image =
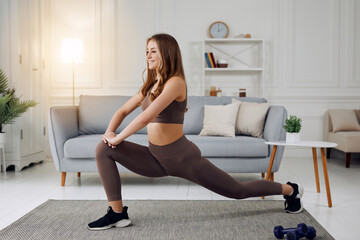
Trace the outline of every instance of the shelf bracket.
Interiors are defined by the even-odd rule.
[[[245,66],[250,68],[254,68],[255,67],[251,65],[247,63],[246,63],[238,58],[236,56],[250,49],[257,45],[255,44],[253,44],[246,48],[234,54],[230,54],[224,50],[211,44],[207,44],[208,46],[213,48],[221,52],[227,56],[228,56],[228,59],[232,59],[231,58],[237,61]]]

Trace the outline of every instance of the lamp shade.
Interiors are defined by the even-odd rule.
[[[66,63],[82,63],[83,61],[83,41],[80,39],[72,38],[62,39],[62,61]]]

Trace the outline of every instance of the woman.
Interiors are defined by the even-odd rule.
[[[187,104],[187,89],[180,50],[177,41],[171,36],[167,34],[156,34],[147,40],[146,58],[147,62],[147,75],[146,80],[139,93],[132,97],[116,112],[111,120],[106,132],[103,136],[103,141],[98,144],[96,150],[96,158],[98,170],[109,202],[109,208],[105,216],[89,224],[88,228],[92,230],[102,230],[114,227],[124,227],[131,224],[127,212],[127,207],[122,202],[120,177],[115,162],[119,163],[130,170],[138,174],[149,177],[178,176],[201,185],[212,191],[230,198],[241,199],[251,197],[283,194],[286,201],[286,211],[292,213],[300,212],[302,208],[300,198],[304,190],[296,184],[291,183],[283,184],[262,180],[241,183],[225,172],[219,169],[202,156],[200,150],[183,135],[183,122]],[[142,146],[125,140],[125,139],[147,125],[149,147]],[[141,105],[143,111],[122,131],[116,136],[115,131],[125,117]]]

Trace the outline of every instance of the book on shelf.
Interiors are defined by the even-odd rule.
[[[207,52],[205,52],[204,56],[205,54],[205,58],[208,68],[212,68],[211,62]]]
[[[214,56],[215,55],[211,52],[209,53],[214,67],[215,69],[217,67]]]
[[[212,52],[205,52],[205,57],[208,68],[215,68],[216,66],[215,60]]]

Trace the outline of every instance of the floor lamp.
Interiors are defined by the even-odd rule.
[[[73,106],[75,106],[75,64],[84,62],[83,61],[83,42],[81,39],[73,38],[62,39],[62,61],[66,63],[72,63],[73,77],[72,87],[73,91]]]

